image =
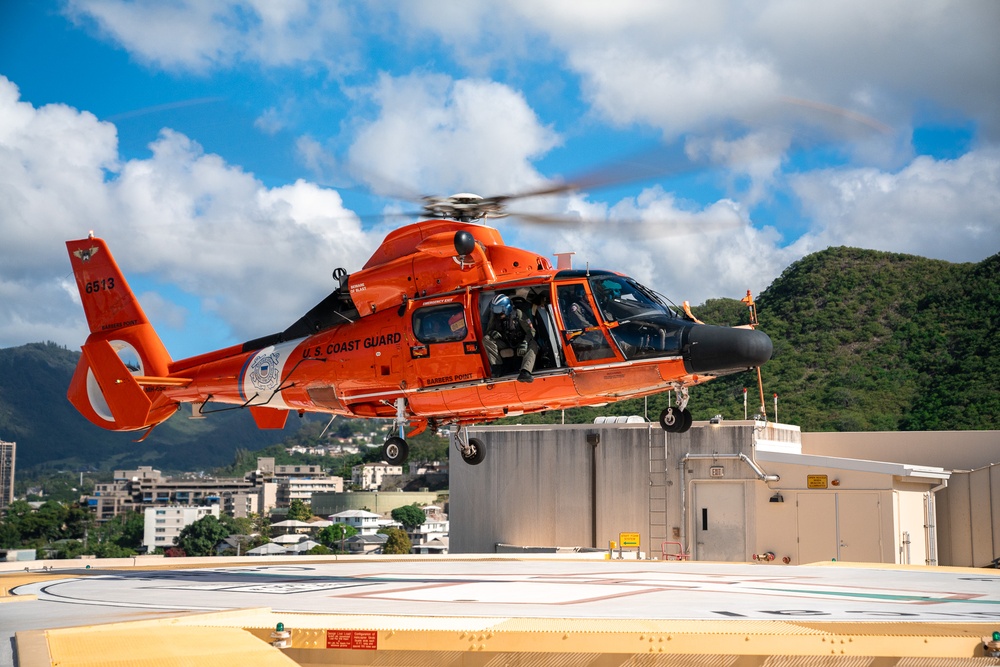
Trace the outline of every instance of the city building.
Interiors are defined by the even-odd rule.
[[[352,485],[361,490],[366,491],[377,490],[381,488],[382,483],[384,476],[398,476],[403,474],[402,466],[394,466],[383,462],[381,463],[368,463],[357,465],[352,467]]]
[[[314,493],[311,503],[313,514],[319,516],[327,516],[351,509],[362,509],[387,517],[395,508],[416,504],[421,506],[439,503],[448,496],[448,492],[431,491],[392,491],[382,492],[377,491],[349,491],[342,493]]]
[[[276,503],[270,506],[288,507],[294,499],[310,503],[314,493],[343,493],[343,477],[327,475],[322,466],[313,464],[299,464],[275,465],[273,457],[258,457],[256,470],[248,474],[247,478],[258,483],[267,482],[275,482],[277,489]]]
[[[376,534],[359,534],[347,539],[346,542],[347,552],[354,554],[377,554],[381,553],[389,537],[384,534]]]
[[[311,502],[314,493],[338,493],[343,492],[343,479],[340,477],[296,478],[281,479],[277,484],[278,492],[278,506],[289,506],[292,500],[300,500],[307,503]]]
[[[190,474],[177,477],[168,477],[149,466],[141,466],[134,470],[116,470],[112,482],[96,484],[93,495],[84,497],[83,501],[94,511],[98,520],[103,522],[129,510],[142,511],[146,508],[168,505],[219,505],[221,512],[239,519],[252,514],[266,514],[276,507],[287,507],[295,498],[309,503],[313,493],[338,493],[343,491],[343,478],[327,476],[322,467],[317,465],[276,465],[272,457],[260,457],[257,468],[241,478],[217,478]]]
[[[422,555],[440,555],[448,553],[449,538],[447,536],[439,538],[436,538],[424,544],[414,546],[411,550],[411,553]]]
[[[105,522],[126,511],[143,511],[147,508],[175,505],[192,506],[219,505],[221,511],[235,517],[246,516],[250,513],[260,513],[268,511],[277,500],[277,484],[263,479],[238,478],[186,477],[166,477],[159,471],[149,466],[141,466],[134,470],[115,470],[112,482],[96,484],[93,495],[84,497],[85,504],[95,512],[98,521]]]
[[[16,452],[16,443],[12,442],[7,442],[0,440],[0,509],[4,508],[14,501],[14,487]]]
[[[329,516],[330,521],[337,523],[343,523],[353,527],[358,530],[359,534],[366,535],[372,535],[389,522],[384,521],[380,515],[375,513],[362,510],[346,510]]]
[[[144,530],[143,545],[149,554],[158,548],[166,549],[173,547],[183,528],[208,515],[218,518],[220,514],[218,505],[201,507],[181,506],[151,507],[146,508],[144,514]]]
[[[447,542],[449,531],[449,523],[447,519],[431,519],[429,518],[422,524],[411,530],[407,530],[407,534],[411,542],[414,553],[420,553],[416,548],[436,541],[439,543],[442,538]]]

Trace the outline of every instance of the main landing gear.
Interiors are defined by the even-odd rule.
[[[407,422],[405,404],[405,398],[396,398],[395,403],[396,415],[394,419],[393,428],[397,430],[398,434],[390,437],[386,440],[382,448],[382,455],[384,460],[391,465],[403,465],[407,459],[409,447],[404,438],[405,429]]]
[[[452,425],[452,436],[462,458],[468,465],[479,465],[485,458],[485,452],[484,443],[480,440],[476,438],[469,438],[468,433],[466,428],[461,428],[457,425]]]
[[[683,433],[689,430],[693,421],[692,413],[686,407],[689,399],[687,387],[683,387],[677,390],[677,405],[666,407],[661,413],[659,419],[660,424],[663,430],[670,433]]]
[[[395,402],[396,415],[394,419],[393,428],[398,434],[387,438],[382,448],[382,459],[391,465],[403,465],[408,458],[409,447],[404,437],[407,421],[405,405],[405,399],[399,397]],[[451,429],[453,440],[463,460],[470,465],[479,465],[485,458],[485,449],[484,444],[480,439],[468,437],[467,429],[456,424],[452,424]],[[428,426],[424,420],[418,429],[410,433],[411,436],[420,433]]]
[[[407,460],[408,454],[408,445],[402,437],[396,436],[392,436],[387,439],[382,448],[383,459],[390,465],[401,465]]]

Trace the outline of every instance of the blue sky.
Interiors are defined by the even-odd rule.
[[[106,239],[172,354],[179,358],[283,329],[333,288],[332,269],[358,270],[399,219],[379,216],[415,207],[385,194],[515,193],[612,166],[616,182],[604,188],[521,203],[522,210],[577,215],[589,223],[579,228],[538,228],[509,219],[496,222],[508,243],[545,253],[576,251],[575,263],[627,272],[679,302],[760,292],[795,259],[835,244],[915,254],[957,262],[978,261],[1000,250],[1000,3],[990,0],[789,3],[784,0],[700,2],[495,0],[383,2],[74,0],[60,3],[0,0],[0,298],[0,347],[48,339],[75,348],[87,336],[62,242],[94,232]]]

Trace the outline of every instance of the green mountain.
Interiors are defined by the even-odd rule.
[[[768,333],[774,344],[773,358],[761,369],[767,413],[773,419],[773,394],[778,394],[778,420],[799,426],[806,431],[945,430],[997,429],[1000,403],[1000,254],[978,263],[957,264],[908,255],[840,247],[817,252],[792,264],[757,299],[760,329]],[[754,415],[760,402],[756,374],[749,372],[725,377],[691,389],[689,407],[697,421],[720,414],[727,419],[743,419],[743,388],[748,390],[748,413]],[[566,411],[566,421],[588,422],[598,415],[646,414],[653,421],[668,401],[665,395],[595,408]],[[737,325],[749,322],[748,307],[734,299],[713,299],[691,311],[708,324]],[[522,423],[554,422],[562,416],[524,415],[507,421]]]
[[[201,470],[231,464],[237,448],[256,450],[279,442],[299,428],[299,419],[289,419],[285,429],[280,431],[259,431],[247,411],[238,410],[211,415],[208,419],[190,420],[183,411],[159,426],[141,443],[134,442],[142,433],[114,433],[95,427],[83,418],[67,400],[66,392],[80,354],[50,343],[36,343],[14,348],[0,349],[0,439],[17,442],[17,471],[29,470],[124,469],[147,464],[165,471]]]
[[[762,370],[768,415],[773,418],[773,394],[777,392],[779,421],[799,425],[805,430],[896,430],[995,429],[1000,409],[1000,254],[978,263],[958,264],[899,254],[844,248],[831,248],[806,257],[788,267],[758,298],[760,326],[774,341],[774,357]],[[207,469],[231,464],[237,449],[252,451],[279,443],[299,428],[300,420],[292,418],[284,431],[259,431],[246,411],[223,412],[202,420],[187,420],[182,412],[157,428],[142,444],[133,442],[138,434],[109,433],[91,425],[66,401],[65,394],[79,355],[48,342],[0,350],[0,438],[18,442],[18,469],[75,469],[83,465],[106,470],[147,464],[166,471]],[[754,414],[758,400],[756,373],[742,373],[692,388],[690,408],[698,420],[719,414],[728,419],[743,418],[743,387],[748,388],[749,412]],[[647,414],[655,420],[668,399],[663,395],[591,409],[567,410],[566,421],[587,422],[599,414]],[[706,323],[732,325],[747,323],[747,308],[738,300],[714,299],[692,310]],[[552,413],[511,418],[518,423],[555,422],[563,416]]]
[[[764,367],[767,390],[779,393],[779,417],[809,430],[928,430],[995,429],[1000,410],[1000,257],[996,255],[976,264],[955,264],[907,255],[834,247],[795,262],[762,294],[759,303],[761,328],[769,333],[776,346],[773,361]]]

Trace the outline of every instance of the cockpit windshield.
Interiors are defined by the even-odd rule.
[[[627,277],[611,275],[591,276],[590,281],[593,295],[603,318],[626,358],[632,359],[680,353],[682,333],[686,322],[656,293]]]

